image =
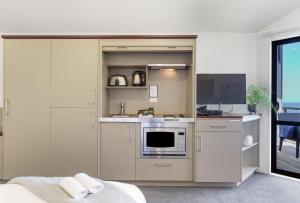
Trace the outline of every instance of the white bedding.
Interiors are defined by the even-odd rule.
[[[143,194],[135,185],[127,184],[119,182],[111,181],[104,181],[108,184],[111,184],[116,186],[118,187],[126,193],[133,199],[137,202],[135,203],[146,203],[146,200]]]
[[[24,187],[20,185],[16,184],[1,184],[0,187],[0,202],[3,203],[46,203],[46,202],[36,196]]]
[[[113,203],[121,202],[134,203],[146,203],[145,197],[138,187],[130,184],[123,183],[111,181],[103,181],[104,186],[104,190],[96,194],[92,194],[81,200],[75,200],[70,198],[58,184],[59,178],[33,177],[21,177],[13,179],[6,184],[0,185],[0,203],[4,202],[15,203],[19,202],[30,203],[44,203],[48,202],[51,203],[53,202],[58,203],[93,203],[97,202],[106,203],[106,202]]]

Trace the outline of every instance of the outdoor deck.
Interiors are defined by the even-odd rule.
[[[277,168],[282,170],[294,172],[296,173],[300,173],[300,158],[296,158],[296,146],[294,142],[286,141],[283,142],[282,151],[277,151]]]

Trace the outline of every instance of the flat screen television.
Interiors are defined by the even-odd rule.
[[[246,74],[197,74],[197,104],[201,105],[208,104],[246,104]]]

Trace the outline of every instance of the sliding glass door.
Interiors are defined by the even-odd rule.
[[[300,160],[299,155],[300,133],[300,37],[292,38],[272,42],[272,102],[278,111],[272,111],[272,172],[293,177],[300,178]]]

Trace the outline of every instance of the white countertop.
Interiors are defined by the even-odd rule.
[[[148,122],[195,122],[195,119],[193,118],[164,118],[160,117],[148,118],[130,117],[100,117],[99,120],[99,122],[122,122],[131,123]]]

